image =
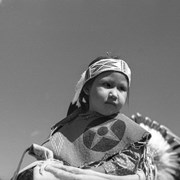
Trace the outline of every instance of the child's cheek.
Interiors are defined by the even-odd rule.
[[[122,94],[121,98],[122,104],[125,104],[127,97],[127,93],[123,93],[125,94]]]
[[[103,98],[107,98],[108,94],[108,90],[102,87],[98,89],[98,93],[97,94]]]

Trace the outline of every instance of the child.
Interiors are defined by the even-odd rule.
[[[143,169],[145,165],[143,159],[145,155],[145,149],[147,142],[150,138],[150,134],[129,118],[121,113],[121,109],[126,102],[126,99],[129,98],[129,89],[131,82],[131,72],[128,64],[124,61],[116,57],[99,57],[91,63],[86,71],[82,74],[81,78],[77,84],[75,95],[68,111],[68,118],[56,124],[53,128],[51,137],[43,146],[53,151],[55,158],[64,162],[64,164],[76,167],[85,168],[89,168],[99,172],[116,175],[123,175],[136,174],[139,168]]]
[[[89,169],[97,172],[97,174],[106,174],[113,179],[114,177],[121,176],[125,179],[129,177],[133,180],[138,179],[142,179],[153,178],[154,174],[149,169],[146,159],[146,145],[151,136],[150,133],[141,127],[131,119],[121,113],[121,109],[129,97],[129,90],[131,82],[131,71],[127,63],[117,57],[98,57],[89,65],[87,69],[82,75],[76,87],[76,92],[68,110],[67,117],[53,126],[50,138],[42,145],[50,150],[54,153],[54,158],[60,160],[66,165],[83,169]]]

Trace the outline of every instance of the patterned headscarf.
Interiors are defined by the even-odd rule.
[[[80,95],[83,88],[86,83],[90,80],[98,75],[103,72],[110,71],[114,71],[122,73],[127,77],[129,85],[130,87],[131,79],[131,71],[127,63],[123,60],[119,59],[115,59],[111,58],[112,59],[102,59],[90,65],[87,70],[82,73],[81,77],[76,86],[75,93],[74,97],[72,101],[72,104],[76,104],[79,108],[81,105],[79,101]]]

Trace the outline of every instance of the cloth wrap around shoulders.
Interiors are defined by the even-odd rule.
[[[106,173],[120,175],[134,174],[140,166],[140,164],[143,158],[145,147],[147,143],[151,136],[148,132],[131,119],[124,115],[119,113],[119,114],[108,116],[103,116],[99,114],[94,113],[90,114],[80,114],[73,119],[63,124],[59,123],[55,127],[50,137],[43,145],[53,151],[54,155],[54,158],[63,161],[65,164],[77,167],[88,168],[94,166],[103,166]]]

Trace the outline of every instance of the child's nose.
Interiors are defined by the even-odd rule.
[[[109,97],[114,100],[116,100],[118,96],[117,97],[117,93],[116,90],[113,90],[109,92]]]

